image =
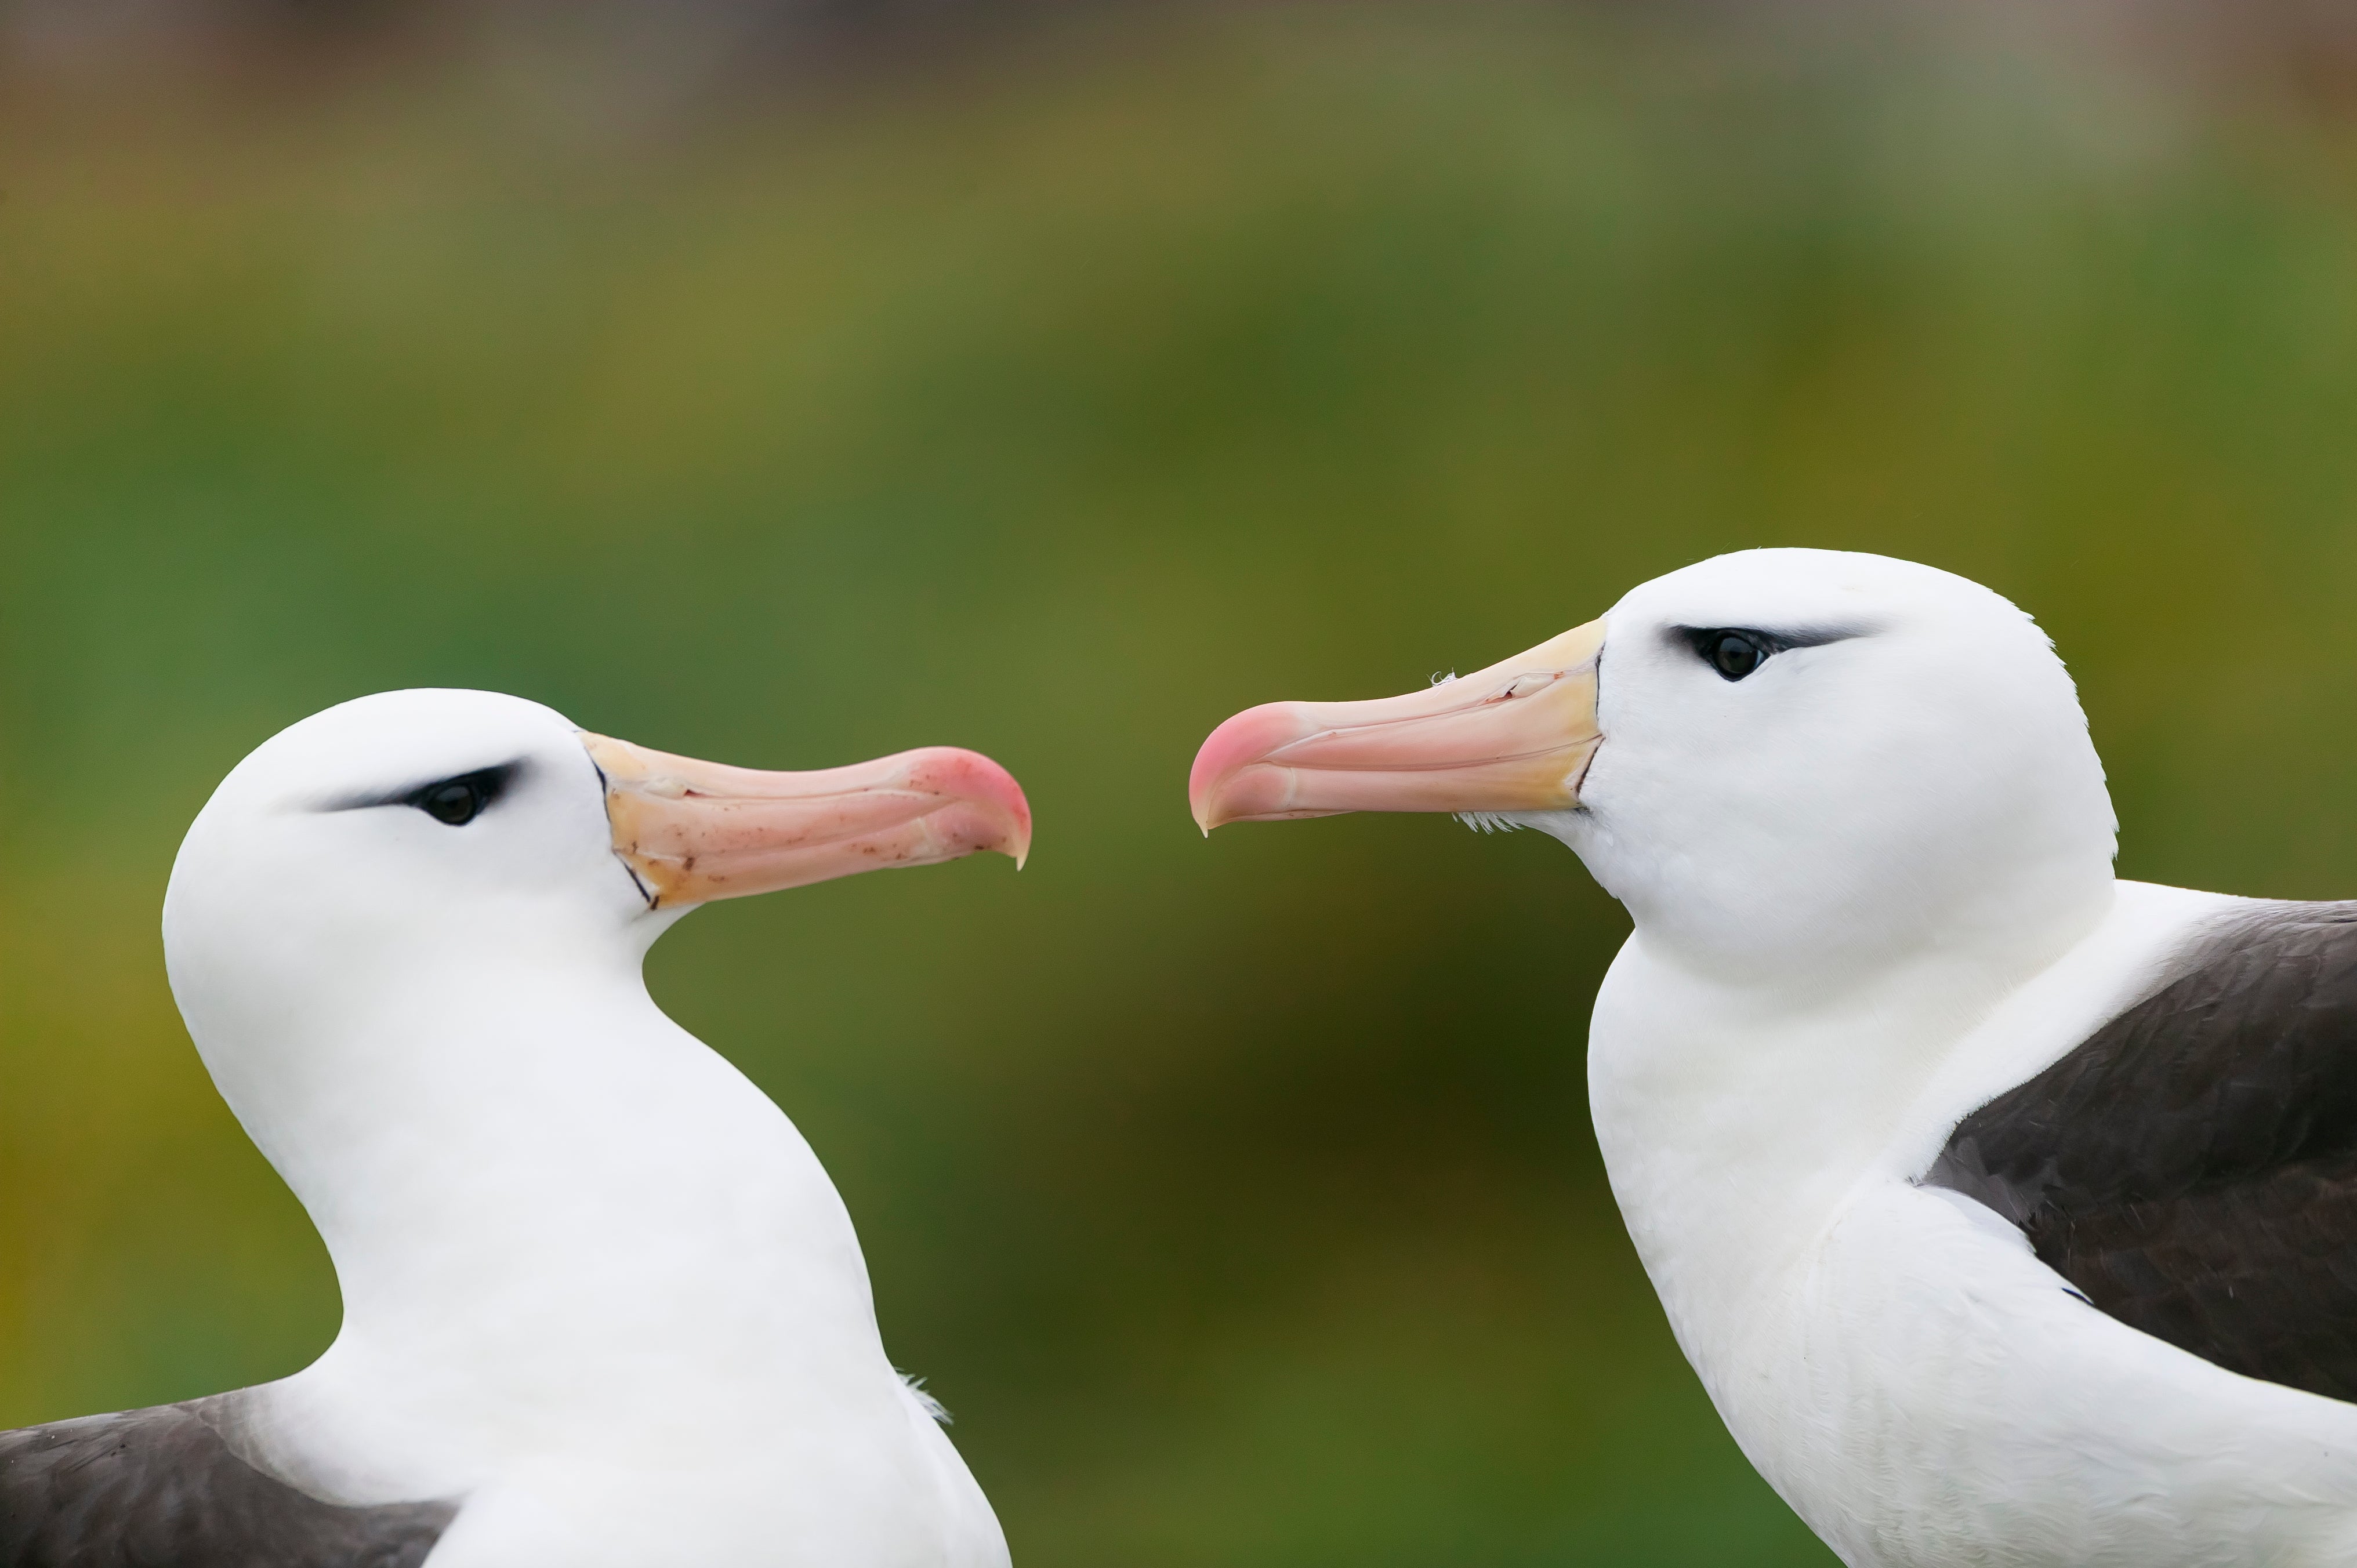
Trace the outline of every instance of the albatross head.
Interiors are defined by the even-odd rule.
[[[221,1041],[317,1036],[303,1020],[313,1009],[352,1019],[397,998],[409,1017],[437,991],[455,1004],[468,985],[521,987],[537,974],[637,977],[638,958],[681,913],[708,900],[790,887],[874,868],[936,863],[986,849],[1024,856],[1031,825],[1023,792],[1000,767],[974,752],[938,746],[814,773],[767,772],[699,762],[582,731],[548,707],[506,695],[459,690],[408,690],[357,699],[299,722],[254,750],[220,786],[187,834],[165,900],[164,934],[174,991],[218,1074]]]
[[[1930,944],[2036,942],[2090,920],[2109,897],[2115,821],[2074,688],[2047,639],[2025,614],[1991,591],[1943,571],[1874,555],[1777,548],[1719,556],[1638,586],[1598,619],[1470,675],[1400,697],[1361,703],[1274,703],[1236,714],[1206,739],[1190,779],[1190,803],[1200,826],[1372,810],[1460,812],[1482,825],[1538,827],[1568,843],[1664,956],[1727,980],[1858,971]]]

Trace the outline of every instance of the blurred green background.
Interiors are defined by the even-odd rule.
[[[1624,920],[1558,844],[1412,817],[1194,832],[1182,785],[1201,735],[1261,699],[1383,694],[1500,657],[1593,616],[1635,582],[1723,549],[1783,542],[1902,553],[1983,579],[2040,615],[2078,675],[2121,807],[2126,875],[2276,896],[2357,892],[2351,666],[2357,537],[2357,71],[2280,4],[2208,21],[2115,4],[1932,21],[1911,7],[1165,6],[979,13],[670,55],[584,22],[74,34],[19,6],[0,92],[0,1426],[190,1396],[294,1370],[333,1333],[334,1283],[306,1221],[211,1094],[163,984],[155,918],[178,834],[224,770],[277,727],[346,696],[414,683],[495,687],[651,745],[759,766],[822,766],[928,742],[985,748],[1025,781],[1039,819],[1035,858],[856,879],[698,914],[653,956],[662,1003],[774,1093],[826,1159],[863,1230],[889,1347],[941,1396],[1025,1568],[1829,1563],[1733,1448],[1670,1340],[1607,1193],[1582,1104],[1585,1016]]]

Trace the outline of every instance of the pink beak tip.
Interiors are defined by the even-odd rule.
[[[1274,751],[1302,737],[1306,724],[1297,703],[1279,702],[1261,704],[1236,714],[1218,725],[1201,744],[1189,776],[1189,811],[1206,837],[1213,829],[1238,819],[1219,810],[1224,787],[1245,768],[1266,759]]]
[[[1015,860],[1018,872],[1027,862],[1033,833],[1032,815],[1025,791],[1008,770],[984,754],[961,747],[931,747],[926,761],[940,769],[948,791],[973,802],[996,819],[1000,831],[988,842],[977,843],[974,847],[1004,853]]]

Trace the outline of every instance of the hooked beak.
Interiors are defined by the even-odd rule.
[[[1024,793],[1007,771],[979,753],[952,747],[924,747],[838,768],[804,772],[759,771],[698,760],[582,731],[581,739],[603,778],[615,852],[630,869],[652,909],[794,887],[877,868],[935,864],[986,849],[1010,854],[1021,867],[1030,843],[1032,820]]]
[[[1190,808],[1203,832],[1231,822],[1286,820],[1358,811],[1477,812],[1515,812],[1571,808],[1601,737],[1596,711],[1598,666],[1606,626],[1598,619],[1470,675],[1394,698],[1345,703],[1273,703],[1247,710],[1225,721],[1202,744],[1189,778]]]

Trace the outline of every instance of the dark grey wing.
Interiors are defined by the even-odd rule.
[[[2184,956],[2178,977],[2110,1022],[2052,1067],[1964,1118],[1924,1180],[1975,1197],[2021,1228],[2040,1257],[2101,1311],[2236,1373],[2357,1402],[2357,904],[2271,905],[2215,929]]]
[[[457,1512],[457,1505],[443,1501],[349,1508],[322,1500],[263,1471],[238,1455],[205,1414],[210,1400],[0,1432],[0,1568],[418,1568]]]

